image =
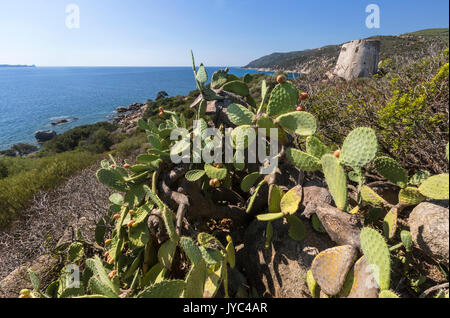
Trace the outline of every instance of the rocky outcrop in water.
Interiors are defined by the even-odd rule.
[[[54,138],[57,134],[55,131],[51,130],[40,130],[35,133],[35,137],[38,142],[41,143],[48,141]]]

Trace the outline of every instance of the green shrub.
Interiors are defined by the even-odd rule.
[[[1,158],[0,165],[9,167],[8,163],[11,164],[11,170],[7,177],[0,180],[0,228],[7,226],[11,221],[20,216],[22,210],[26,208],[32,199],[34,195],[41,191],[48,191],[52,189],[67,177],[80,170],[92,164],[98,158],[96,155],[85,152],[68,152],[61,154],[40,158]]]
[[[342,80],[309,82],[312,75],[302,77],[296,81],[297,87],[309,93],[310,97],[305,103],[306,109],[314,114],[318,118],[320,125],[319,135],[330,143],[336,145],[341,144],[345,135],[358,126],[368,126],[375,130],[379,138],[381,152],[396,159],[406,168],[413,171],[426,170],[435,173],[442,173],[446,164],[446,160],[441,150],[447,144],[449,131],[448,118],[449,88],[448,83],[448,49],[443,52],[418,60],[391,60],[389,73],[383,77],[377,76],[347,82]]]
[[[8,169],[6,165],[1,161],[0,162],[0,179],[6,178],[8,175]]]
[[[41,153],[51,152],[52,153],[62,153],[62,152],[75,150],[81,146],[91,145],[91,149],[98,149],[100,150],[95,152],[102,152],[109,149],[101,150],[106,145],[110,143],[104,136],[104,132],[112,132],[117,128],[116,125],[106,122],[102,122],[91,125],[85,125],[77,127],[57,136],[44,144]],[[101,129],[104,131],[95,136],[94,134]],[[99,145],[95,145],[95,141],[99,141]]]
[[[122,157],[123,158],[127,157],[132,154],[132,153],[138,149],[140,149],[145,146],[143,146],[147,141],[146,135],[143,133],[139,133],[133,136],[125,137],[124,138],[120,143],[119,143],[115,146],[115,150],[118,156]]]

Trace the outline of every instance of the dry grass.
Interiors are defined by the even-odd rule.
[[[108,196],[112,193],[96,179],[95,173],[99,166],[97,162],[92,166],[79,172],[53,191],[48,193],[42,192],[34,197],[31,207],[25,211],[20,219],[14,222],[11,228],[0,233],[0,279],[2,279],[18,266],[45,253],[51,252],[67,228],[78,221],[81,217],[85,217],[92,226],[106,212],[109,206]]]

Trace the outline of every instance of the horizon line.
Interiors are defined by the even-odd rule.
[[[174,67],[172,68],[181,67],[187,67],[192,68],[192,65],[182,65],[174,66],[166,65],[168,66],[162,65],[138,65],[140,66],[134,65],[92,65],[88,66],[84,65],[26,65],[24,64],[21,68],[28,68],[49,67],[102,67],[143,67],[141,68],[150,67]],[[206,68],[211,67],[227,67],[240,68],[244,68],[243,66],[223,65],[213,65],[211,66],[205,66]],[[8,65],[4,67],[14,67],[19,68],[21,67],[17,67],[18,64],[0,64],[1,65]]]

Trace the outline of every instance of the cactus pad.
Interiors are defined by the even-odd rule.
[[[412,250],[413,244],[412,236],[411,232],[407,231],[401,231],[400,235],[401,239],[402,242],[405,247],[406,251],[409,252]]]
[[[279,84],[272,90],[267,108],[268,115],[273,116],[277,116],[288,112],[293,110],[298,101],[298,90],[293,84],[289,82],[284,82],[286,83]]]
[[[259,172],[255,172],[250,174],[249,174],[243,178],[242,182],[241,183],[241,190],[244,192],[249,192],[250,190],[261,175]]]
[[[227,115],[230,121],[237,126],[247,125],[251,125],[253,122],[255,115],[249,110],[245,107],[241,105],[237,104],[230,104],[227,109]]]
[[[162,244],[158,251],[158,257],[159,263],[165,267],[166,269],[170,270],[172,264],[176,249],[177,245],[171,240],[169,240]]]
[[[245,125],[234,128],[231,134],[231,140],[232,146],[236,149],[244,149],[248,148],[248,146],[254,142],[255,142],[256,137],[256,133],[254,129],[249,125]]]
[[[244,82],[237,80],[236,81],[232,81],[227,83],[224,85],[223,85],[222,89],[229,92],[234,93],[241,96],[245,96],[249,95],[249,90],[248,86]]]
[[[418,186],[419,185],[421,184],[427,179],[431,176],[431,173],[427,171],[419,171],[413,175],[410,179],[409,184]]]
[[[219,70],[213,74],[211,84],[212,88],[216,89],[221,87],[222,86],[227,82],[228,78],[228,74],[223,70]]]
[[[205,171],[203,170],[190,170],[192,171],[188,171],[185,175],[186,180],[190,182],[194,182],[200,179],[205,175]]]
[[[345,211],[347,207],[347,192],[348,194],[346,174],[343,167],[341,165],[338,158],[334,157],[333,155],[327,154],[322,157],[321,161],[323,170],[329,190],[333,198],[338,209]]]
[[[110,188],[121,192],[125,192],[126,190],[126,185],[123,177],[120,173],[115,170],[109,169],[100,169],[97,173],[97,177],[100,182]]]
[[[129,231],[129,237],[130,241],[134,246],[139,247],[143,247],[148,241],[150,236],[147,224],[144,222],[140,222],[142,223],[135,223],[135,226],[131,227]]]
[[[307,153],[319,159],[320,160],[321,159],[323,155],[331,153],[330,149],[324,144],[318,138],[314,136],[311,136],[307,138],[306,143],[306,149]]]
[[[274,184],[270,186],[269,191],[268,201],[269,211],[271,213],[277,213],[281,211],[280,206],[280,204],[281,200],[285,193],[284,192],[278,185]]]
[[[386,201],[373,190],[369,187],[367,186],[363,186],[361,189],[361,196],[363,200],[364,201],[374,206],[382,206],[384,205]]]
[[[387,239],[391,239],[394,237],[397,230],[398,224],[398,212],[397,208],[392,208],[386,215],[383,222],[383,230],[384,234]]]
[[[305,226],[301,220],[297,217],[294,215],[289,215],[287,218],[289,225],[289,230],[288,234],[293,240],[297,241],[301,241],[305,239],[306,234],[306,230]]]
[[[197,72],[196,77],[197,81],[202,84],[206,83],[208,81],[208,77],[206,69],[204,65],[202,64],[201,64]]]
[[[436,175],[429,178],[423,182],[419,188],[420,193],[429,198],[437,200],[444,200],[449,199],[449,174],[442,174],[440,175]]]
[[[421,194],[417,188],[413,187],[406,187],[399,192],[399,202],[409,205],[416,205],[422,202],[427,198]]]
[[[327,233],[327,232],[323,226],[320,220],[316,214],[313,214],[311,217],[311,223],[313,228],[316,232],[323,233]]]
[[[360,239],[362,250],[367,261],[368,265],[372,267],[371,269],[376,281],[378,284],[381,290],[388,290],[390,285],[390,276],[391,266],[390,253],[387,245],[385,240],[382,235],[375,230],[367,227],[361,230]]]
[[[346,296],[348,298],[373,298],[377,296],[379,291],[378,286],[373,276],[364,256],[356,262],[353,269],[349,274],[347,278],[346,285],[344,285],[343,294],[342,296]]]
[[[302,199],[303,192],[302,191],[302,187],[300,186],[296,186],[287,192],[282,198],[280,204],[280,208],[282,212],[286,215],[288,214],[292,215],[296,213],[299,208],[300,203]]]
[[[315,157],[307,153],[301,151],[294,148],[287,148],[286,151],[286,155],[289,161],[298,168],[306,172],[312,172],[316,171],[321,170],[321,164],[319,160]]]
[[[316,132],[317,128],[317,122],[315,117],[311,114],[307,112],[292,112],[280,116],[274,121],[285,129],[294,133],[301,136],[311,136]]]
[[[267,224],[265,234],[265,247],[266,249],[270,247],[270,243],[273,237],[274,232],[272,222],[267,222]]]
[[[257,216],[257,219],[260,221],[265,221],[270,222],[284,217],[284,213],[280,212],[278,213],[273,213],[261,214]]]
[[[275,128],[273,129],[277,129],[277,127],[274,123],[272,119],[266,115],[262,115],[257,121],[257,124],[258,128],[265,129],[265,133],[269,138],[270,134],[270,129]]]
[[[186,282],[183,296],[185,298],[202,298],[204,293],[204,286],[206,278],[207,272],[207,266],[204,260],[200,260],[198,263],[192,266],[186,278]]]
[[[379,295],[379,298],[399,298],[399,296],[393,292],[389,290],[382,290]]]
[[[346,277],[357,257],[357,250],[353,247],[349,245],[341,246],[328,249],[322,252],[316,256],[312,263],[311,270],[315,279],[324,293],[331,296],[337,295],[341,290],[344,284]]]
[[[340,157],[341,162],[345,165],[349,166],[353,168],[359,168],[364,166],[369,163],[374,159],[376,154],[378,150],[378,143],[376,135],[373,129],[365,127],[361,127],[354,130],[347,136],[343,144],[342,151]]]
[[[187,237],[182,237],[180,240],[180,244],[183,250],[188,257],[190,261],[194,265],[198,263],[202,260],[202,256],[201,252],[199,248],[191,238]]]
[[[217,168],[209,164],[205,164],[204,168],[207,176],[211,179],[215,179],[224,180],[227,176],[227,169],[225,168]]]
[[[379,157],[375,159],[374,164],[375,168],[379,174],[400,187],[403,188],[407,185],[408,181],[408,172],[397,162],[393,159],[388,157]]]
[[[180,298],[186,286],[186,282],[182,280],[166,280],[155,284],[147,288],[139,294],[138,293],[137,298]]]
[[[313,276],[313,274],[311,270],[309,270],[306,275],[306,282],[309,290],[311,294],[312,298],[319,298],[320,296],[320,288]]]

